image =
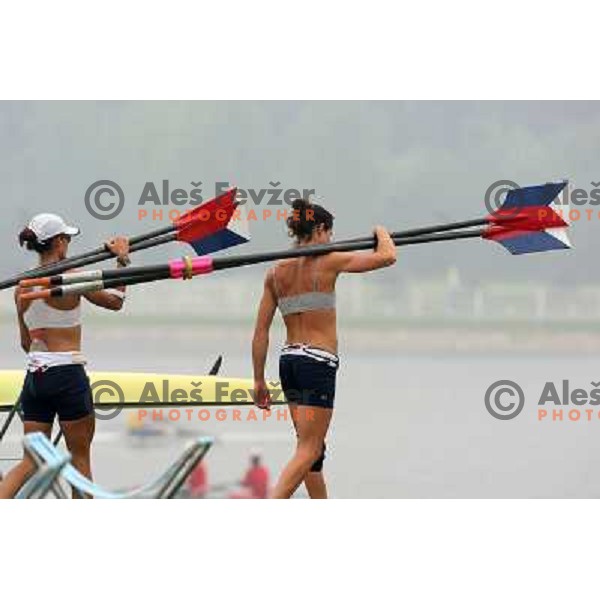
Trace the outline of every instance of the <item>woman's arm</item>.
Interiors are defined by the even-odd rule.
[[[84,294],[85,298],[94,305],[113,311],[119,311],[123,308],[126,288],[123,286],[111,290],[91,292]],[[129,255],[129,243],[126,237],[118,237],[108,241],[105,245],[117,258],[117,268],[123,268],[130,264]]]
[[[332,253],[333,261],[335,267],[338,273],[346,272],[349,273],[361,273],[380,269],[395,264],[396,260],[396,247],[388,232],[384,227],[377,226],[374,231],[377,241],[377,245],[372,253],[364,252],[351,252],[346,253],[342,252]]]
[[[28,327],[26,325],[24,319],[24,313],[27,309],[30,303],[29,303],[20,299],[20,288],[16,287],[14,295],[18,321],[21,345],[22,349],[27,353],[29,352],[31,345],[31,338]]]
[[[125,293],[125,287],[120,287],[113,290],[98,291],[85,293],[84,297],[91,303],[102,308],[113,311],[119,311],[124,307]]]
[[[276,308],[276,299],[273,291],[271,277],[271,272],[270,270],[265,279],[262,299],[259,306],[252,343],[252,356],[254,372],[254,402],[261,408],[268,408],[270,404],[270,398],[265,380],[265,366],[269,343],[269,333]]]

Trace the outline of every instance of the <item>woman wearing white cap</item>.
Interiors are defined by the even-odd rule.
[[[22,347],[27,354],[27,372],[19,401],[23,414],[25,434],[41,431],[50,437],[54,420],[57,415],[75,468],[91,479],[90,449],[95,427],[92,397],[89,380],[84,368],[85,360],[81,352],[81,296],[72,296],[58,299],[23,301],[17,288],[15,299]],[[51,214],[38,214],[19,235],[20,244],[38,253],[40,266],[46,266],[65,259],[71,238],[79,233],[79,229],[67,225],[61,217]],[[0,498],[13,497],[32,471],[34,465],[26,455],[0,482]],[[85,299],[98,306],[115,311],[122,309],[125,296],[125,288],[85,293]],[[106,247],[115,254],[119,266],[129,265],[127,238],[114,238],[106,243]]]

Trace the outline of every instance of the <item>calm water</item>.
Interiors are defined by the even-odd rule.
[[[600,372],[594,358],[478,355],[413,356],[376,352],[364,352],[345,346],[342,355],[335,415],[328,441],[329,453],[325,468],[332,496],[343,498],[395,498],[418,497],[451,498],[478,497],[600,497],[600,419],[575,422],[538,422],[537,402],[545,382],[571,379],[571,386],[591,390],[591,381],[600,381]],[[219,352],[225,355],[222,375],[250,376],[251,370],[247,331],[232,331],[204,336],[202,330],[170,332],[165,327],[160,331],[134,329],[127,332],[95,331],[88,335],[85,347],[93,369],[204,373]],[[194,421],[183,424],[186,429],[216,435],[219,443],[210,452],[209,473],[213,483],[235,481],[242,475],[250,448],[260,448],[274,476],[292,452],[293,440],[289,423],[272,417],[268,422]],[[94,468],[97,481],[109,487],[125,487],[146,481],[162,469],[186,442],[169,427],[170,434],[158,440],[133,443],[125,436],[124,417],[108,422],[99,422],[94,452]],[[489,385],[500,378],[517,381],[526,392],[525,410],[515,420],[503,421],[492,418],[484,407],[484,394]],[[4,328],[0,335],[1,346],[10,349],[2,368],[20,367],[21,361],[12,332]],[[12,456],[19,450],[16,426],[10,439],[0,450],[1,457]],[[275,349],[269,362],[269,373],[276,374]],[[2,461],[0,465],[4,471],[10,463]]]

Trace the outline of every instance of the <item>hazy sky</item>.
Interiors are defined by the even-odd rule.
[[[209,197],[215,181],[229,181],[245,188],[263,188],[278,180],[284,188],[315,188],[327,207],[336,213],[336,238],[366,233],[378,222],[395,229],[484,215],[483,196],[491,182],[507,178],[524,185],[568,178],[577,186],[590,190],[590,181],[600,181],[600,102],[579,102],[1,102],[0,107],[0,189],[5,209],[0,225],[3,250],[0,254],[0,273],[8,274],[31,263],[34,257],[17,247],[16,233],[36,211],[58,212],[81,227],[84,233],[73,250],[93,246],[112,233],[136,233],[156,226],[137,219],[138,201],[146,182],[170,181],[171,186],[191,190],[190,182],[202,180],[204,196]],[[562,280],[595,281],[599,211],[595,210],[595,221],[575,223],[572,232],[576,251],[512,258],[498,246],[475,240],[403,249],[397,276],[441,273],[456,264],[467,279],[487,279],[498,273],[502,278]],[[88,185],[102,178],[115,181],[125,190],[126,207],[117,219],[107,222],[91,218],[82,201]],[[242,250],[285,247],[288,243],[283,225],[272,219],[252,226],[253,242]],[[147,255],[145,262],[164,256],[161,252]],[[169,255],[182,254],[175,246]]]

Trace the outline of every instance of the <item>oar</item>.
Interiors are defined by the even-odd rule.
[[[232,188],[221,195],[183,214],[170,225],[153,231],[129,238],[131,253],[175,241],[185,242],[191,245],[198,254],[206,254],[247,242],[249,238],[241,229],[244,224],[233,218],[237,204],[236,200],[237,188]],[[47,266],[30,270],[0,282],[0,290],[12,287],[24,278],[53,276],[68,270],[103,261],[115,256],[104,247],[101,247]]]
[[[334,251],[340,252],[373,249],[377,243],[370,239],[368,241],[350,242],[343,244],[309,245],[280,251],[219,258],[197,257],[174,260],[166,264],[130,269],[103,271],[102,278],[59,286],[22,294],[23,299],[35,299],[61,297],[72,294],[81,294],[99,290],[132,285],[167,279],[185,279],[219,270],[233,268],[289,258],[324,255]],[[505,231],[491,232],[487,227],[470,231],[435,234],[405,238],[392,238],[396,246],[411,245],[453,240],[484,237],[500,241],[496,236],[503,235]]]
[[[520,188],[509,191],[501,207],[483,218],[459,221],[440,225],[435,225],[390,233],[391,237],[411,237],[434,233],[438,233],[486,225],[499,225],[523,228],[540,229],[542,225],[546,228],[566,226],[563,217],[551,205],[569,181],[558,182]],[[368,241],[375,238],[371,236],[338,242],[335,244],[342,245],[349,241]]]
[[[92,291],[165,279],[184,279],[218,270],[290,258],[321,255],[336,251],[357,251],[375,248],[376,241],[371,237],[330,244],[301,246],[286,250],[220,258],[202,257],[189,257],[164,264],[125,269],[96,271],[67,274],[61,277],[62,285],[23,294],[23,299],[49,298]],[[482,237],[500,243],[513,254],[521,254],[569,248],[570,244],[566,235],[567,222],[549,206],[555,197],[551,192],[559,193],[566,183],[560,183],[515,190],[519,192],[531,191],[537,202],[543,195],[545,206],[525,202],[531,199],[528,194],[519,194],[519,214],[500,222],[497,218],[484,220],[488,226],[472,230],[408,236],[404,233],[394,233],[392,239],[397,246]],[[22,282],[22,286],[51,285],[55,278],[50,281],[32,280]],[[509,195],[501,210],[512,211],[515,197]],[[508,206],[509,199],[513,202]]]
[[[493,213],[483,218],[475,219],[400,231],[393,233],[392,237],[400,236],[404,237],[417,236],[430,233],[448,231],[489,224],[507,224],[511,222],[530,220],[539,220],[539,215],[533,214],[551,203],[568,182],[564,181],[559,183],[551,183],[538,186],[531,186],[509,191],[503,205]],[[39,285],[61,285],[63,281],[54,278],[49,282],[42,283]],[[140,244],[138,250],[155,244],[152,240]],[[346,241],[367,241],[375,238],[365,237]],[[40,278],[51,274],[42,275],[37,273],[27,278]],[[201,254],[200,249],[196,247],[197,254]],[[335,242],[339,246],[346,242]],[[171,237],[163,242],[170,241]],[[57,270],[56,273],[63,272]]]
[[[367,241],[351,241],[344,243],[302,246],[281,251],[251,254],[213,259],[209,257],[189,257],[170,261],[164,264],[122,269],[114,269],[65,274],[59,277],[64,284],[21,294],[22,299],[29,300],[61,297],[71,294],[82,294],[122,286],[126,286],[166,279],[187,279],[197,275],[204,274],[214,271],[288,258],[323,255],[335,251],[354,251],[374,248],[376,242],[370,237]],[[396,245],[404,245],[482,236],[482,229],[474,232],[460,232],[394,239]],[[48,279],[25,280],[20,284],[23,288],[50,284]]]
[[[542,229],[566,226],[565,220],[550,206],[565,185],[566,181],[522,188],[510,191],[501,207],[493,213],[482,218],[474,219],[395,232],[390,235],[395,239],[412,237],[418,239],[415,243],[423,243],[431,240],[421,236],[429,234],[468,228],[483,225],[490,227],[499,226],[538,231]],[[59,285],[126,276],[131,277],[140,275],[141,280],[129,280],[131,284],[147,282],[146,278],[156,267],[143,267],[135,270],[129,269],[126,275],[121,269],[117,272],[105,271],[96,271],[52,277],[48,279],[38,278],[21,281],[22,287]],[[341,251],[345,249],[354,250],[363,248],[346,245],[361,242],[374,242],[375,238],[371,236],[332,243],[330,249]],[[454,238],[435,238],[439,240],[458,239]]]

